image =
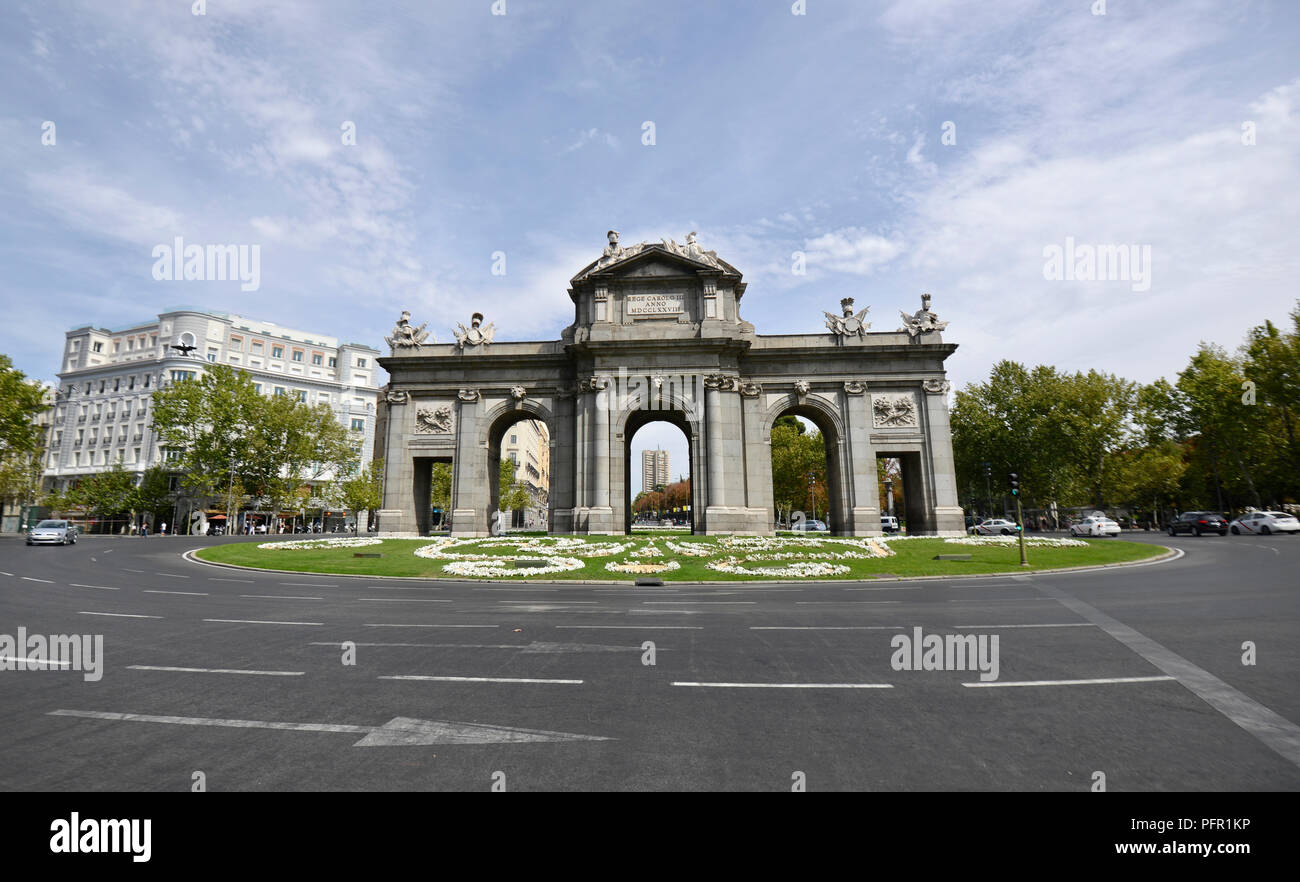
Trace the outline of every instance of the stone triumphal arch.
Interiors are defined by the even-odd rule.
[[[827,440],[831,530],[847,535],[873,535],[881,530],[876,462],[883,455],[901,460],[908,527],[914,533],[962,534],[964,517],[957,504],[943,362],[957,348],[940,337],[945,324],[929,309],[929,294],[898,331],[871,332],[865,309],[855,312],[851,298],[841,302],[841,314],[826,313],[827,333],[760,336],[738,313],[746,285],[737,269],[700,247],[691,233],[683,245],[671,240],[622,247],[611,230],[608,248],[570,281],[575,320],[554,342],[494,342],[495,327],[477,313],[451,344],[426,343],[427,332],[403,314],[389,340],[392,355],[379,360],[392,377],[381,407],[385,474],[379,530],[386,535],[420,535],[430,529],[430,477],[435,461],[452,463],[451,524],[454,535],[486,535],[491,531],[502,436],[524,418],[545,423],[550,445],[549,531],[559,533],[622,533],[628,528],[629,439],[642,423],[663,418],[684,430],[690,450],[693,519],[696,532],[769,534],[774,530],[770,434],[775,419],[790,412],[814,421]]]

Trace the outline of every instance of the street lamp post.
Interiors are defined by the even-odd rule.
[[[892,478],[886,477],[884,483],[887,494],[887,514],[892,518],[894,514],[894,506],[893,483]]]
[[[235,449],[233,443],[230,448],[230,467],[228,497],[226,531],[227,535],[231,535],[232,522],[233,516],[233,487],[235,456]]]
[[[984,473],[986,480],[986,508],[985,517],[992,517],[991,488],[991,462],[983,462]]]
[[[810,493],[810,507],[812,511],[812,520],[816,521],[815,494],[816,476],[815,472],[810,471],[808,474]]]

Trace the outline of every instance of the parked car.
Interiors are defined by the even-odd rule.
[[[897,533],[901,530],[898,520],[895,516],[885,515],[881,516],[882,531],[885,533]]]
[[[1118,522],[1106,517],[1098,517],[1092,516],[1070,525],[1069,532],[1070,536],[1091,536],[1102,537],[1107,536],[1118,537],[1122,531]]]
[[[828,526],[824,521],[808,519],[801,521],[797,521],[792,524],[790,529],[794,531],[816,531],[825,532],[829,530]]]
[[[1242,533],[1268,535],[1275,533],[1295,533],[1300,532],[1300,520],[1293,516],[1284,512],[1274,511],[1254,511],[1246,514],[1232,521],[1229,528],[1234,535],[1238,535]]]
[[[1167,531],[1171,537],[1181,533],[1189,533],[1196,536],[1200,536],[1204,533],[1214,533],[1223,537],[1228,531],[1228,521],[1216,512],[1196,511],[1182,513],[1170,522]]]
[[[46,519],[39,522],[29,530],[26,539],[26,544],[30,546],[37,544],[57,544],[62,545],[75,544],[77,540],[78,528],[68,520]]]
[[[1013,535],[1019,532],[1018,526],[1015,522],[1002,518],[991,518],[980,522],[970,529],[972,535]]]

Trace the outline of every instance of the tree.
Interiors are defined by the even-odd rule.
[[[109,470],[90,475],[82,480],[67,495],[70,504],[99,519],[109,521],[121,519],[132,511],[136,504],[136,489],[133,474],[126,472],[121,462],[115,462]]]
[[[359,530],[360,514],[363,510],[369,512],[379,508],[383,504],[380,490],[383,471],[383,460],[372,460],[364,470],[336,483],[337,498],[344,508],[354,513],[354,533]]]
[[[516,464],[508,458],[500,461],[499,468],[498,497],[498,507],[500,511],[512,511],[525,508],[531,503],[531,497],[526,486],[517,480],[515,474]]]
[[[431,507],[444,512],[443,521],[445,523],[451,507],[452,464],[444,462],[433,462],[431,472],[431,484],[430,499]]]
[[[817,511],[825,511],[828,493],[826,458],[824,439],[819,431],[808,431],[800,421],[791,416],[778,418],[773,425],[771,435],[773,498],[778,520],[787,520],[792,511],[811,507]],[[809,472],[815,476],[815,496],[810,500]],[[807,517],[813,517],[813,511],[807,511]]]
[[[11,358],[0,354],[0,515],[9,500],[28,501],[32,499],[40,476],[44,437],[34,418],[49,407],[44,400],[45,391],[41,385],[26,378],[23,373],[13,368]]]
[[[298,501],[304,484],[322,480],[327,474],[342,475],[352,472],[359,458],[359,437],[342,426],[328,405],[311,406],[284,395],[262,396],[246,373],[225,365],[212,365],[202,377],[178,381],[154,394],[153,426],[163,443],[177,452],[182,484],[214,499],[224,497],[233,482],[243,486],[249,495],[265,501],[275,514]]]
[[[139,485],[135,490],[133,508],[140,512],[156,515],[172,507],[173,493],[171,486],[171,474],[162,466],[152,466],[144,472]],[[180,531],[179,523],[176,532]]]

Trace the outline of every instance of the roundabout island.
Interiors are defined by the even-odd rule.
[[[1021,566],[1017,537],[980,537],[692,536],[684,535],[595,537],[515,534],[488,538],[454,537],[411,539],[348,537],[224,544],[195,551],[197,561],[281,572],[430,579],[529,581],[533,579],[620,582],[639,577],[656,577],[670,582],[872,580],[896,578],[981,576],[1114,565],[1157,559],[1172,552],[1159,545],[1124,541],[1037,537],[1026,539],[1030,566]]]

